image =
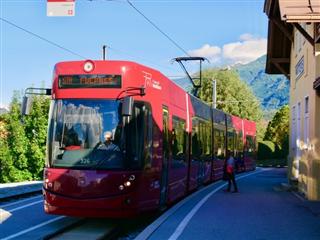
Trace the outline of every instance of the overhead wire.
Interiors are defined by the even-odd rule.
[[[19,26],[12,22],[8,20],[1,17],[0,16],[0,20],[2,20],[4,22],[29,34],[46,42],[57,47],[74,55],[84,59],[89,59],[75,52],[52,41],[47,39],[46,38],[39,35],[24,28]]]
[[[37,38],[46,42],[59,48],[83,59],[90,59],[69,49],[46,38],[39,35],[16,24],[8,20],[1,17],[0,16],[0,20],[1,20],[6,23],[29,34]],[[151,61],[134,55],[118,49],[116,49],[110,46],[107,46],[108,48],[109,49],[119,53],[127,55],[132,57],[139,58],[144,61],[147,62],[152,63],[152,66],[153,65],[160,67],[160,66],[156,63],[153,63]],[[174,69],[172,67],[172,69],[168,67],[162,66],[161,65],[162,68],[166,68],[172,70]]]
[[[190,56],[188,52],[182,47],[172,38],[158,26],[149,18],[140,10],[136,7],[135,6],[130,0],[120,1],[122,0],[107,0],[105,1],[112,2],[127,2],[132,9],[133,9],[139,14],[150,24],[158,31],[164,36],[174,45],[185,54],[185,55]],[[92,0],[87,0],[90,1]]]
[[[127,55],[127,56],[136,58],[140,59],[145,62],[153,65],[156,66],[163,68],[166,68],[168,70],[176,70],[175,68],[171,68],[167,66],[161,65],[159,65],[159,63],[154,62],[139,56],[137,56],[133,54],[126,52],[122,50],[116,49],[113,47],[107,45],[107,48],[115,52],[118,52],[120,54]]]
[[[0,16],[0,20],[1,20],[27,33],[44,41],[61,49],[81,58],[85,59],[89,59],[77,53],[50,40],[22,27],[21,27],[14,23],[8,20],[1,17]],[[179,49],[187,55],[190,56],[186,50],[184,49],[166,33],[162,30],[152,21],[144,14],[138,9],[128,0],[107,0],[105,1],[110,1],[127,3],[138,13],[146,20],[156,29],[163,35],[173,44]],[[122,54],[131,55],[131,56],[136,57],[136,56],[114,48],[109,46],[108,47],[109,49],[117,52],[121,52]],[[145,62],[150,62],[152,61],[146,60],[144,59]],[[151,64],[156,65],[160,66],[158,64],[153,63]],[[170,68],[166,67],[164,67],[168,69]],[[93,0],[89,0],[87,1],[91,1]],[[142,59],[141,57],[138,58]]]
[[[172,43],[179,49],[183,52],[188,56],[190,56],[186,50],[184,49],[175,41],[167,34],[162,30],[152,21],[144,14],[138,9],[128,0],[127,1],[127,3],[137,12],[145,19],[155,28],[162,34]]]
[[[57,47],[74,55],[84,59],[88,59],[88,58],[77,53],[67,48],[48,39],[22,27],[4,18],[0,17],[0,20],[25,32],[31,35],[48,43]],[[139,10],[128,0],[127,1],[127,2],[130,6],[147,20],[153,26],[165,36],[176,46],[182,51],[186,54],[189,54],[181,47],[167,34],[163,31],[154,23]],[[108,47],[108,48],[114,51],[116,51],[124,53],[124,54],[134,56],[131,54],[125,53],[124,51],[118,50],[109,46]],[[118,0],[106,0],[109,1],[116,1]],[[149,60],[145,60],[143,61],[150,62]],[[124,1],[117,1],[119,2],[123,2]],[[170,68],[166,67],[164,67],[168,69]],[[140,59],[142,59],[141,56]],[[154,64],[156,63],[151,63]]]

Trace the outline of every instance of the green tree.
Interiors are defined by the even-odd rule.
[[[249,87],[245,83],[241,81],[236,71],[231,70],[208,69],[203,71],[202,77],[203,75],[202,86],[199,93],[199,98],[208,103],[212,104],[212,80],[215,79],[217,83],[217,108],[234,115],[251,120],[258,122],[262,117],[262,111],[259,102]]]
[[[8,118],[8,114],[2,114],[4,115],[0,115],[0,182],[10,182],[11,180],[10,176],[11,176],[13,165],[13,161],[9,149],[7,142],[7,133],[6,126],[7,124],[6,119]]]
[[[28,145],[28,141],[25,132],[23,124],[21,122],[20,105],[20,100],[19,93],[15,92],[11,105],[9,113],[5,117],[5,123],[6,138],[2,140],[1,145],[1,161],[3,169],[3,180],[7,182],[10,181],[16,181],[31,180],[32,176],[28,169],[28,160],[26,156]]]
[[[288,154],[289,132],[289,106],[285,105],[278,110],[271,121],[269,122],[264,138],[264,140],[271,141],[274,143],[279,150],[280,157],[284,157]]]
[[[28,161],[28,170],[32,175],[33,179],[41,179],[42,175],[45,157],[46,145],[47,128],[48,122],[49,100],[47,97],[41,96],[34,96],[32,99],[32,108],[30,114],[24,118],[25,126],[25,132],[28,139],[28,145],[26,154]]]
[[[46,145],[47,127],[47,123],[49,107],[49,99],[42,96],[33,97],[33,102],[30,115],[22,117],[20,113],[20,106],[21,106],[19,93],[15,91],[9,113],[0,116],[0,182],[11,182],[37,179],[41,179],[44,164]]]

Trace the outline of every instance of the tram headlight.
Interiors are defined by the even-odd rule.
[[[125,187],[127,187],[131,186],[131,182],[130,181],[126,181],[124,184]]]
[[[90,60],[88,60],[84,63],[83,68],[83,70],[88,73],[94,70],[94,62]]]

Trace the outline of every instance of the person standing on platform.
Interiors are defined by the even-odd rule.
[[[226,191],[230,192],[231,190],[231,186],[232,184],[234,189],[233,193],[234,193],[238,192],[237,183],[236,185],[235,176],[235,172],[234,174],[235,166],[235,160],[231,154],[231,153],[228,149],[227,151],[226,160],[226,164],[225,169],[228,180],[228,187]]]

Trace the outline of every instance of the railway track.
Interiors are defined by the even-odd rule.
[[[96,239],[111,239],[117,232],[118,228],[116,224],[110,220],[104,219],[83,219],[68,227],[48,236],[47,236],[42,239],[49,240],[58,240],[75,239],[79,240]]]
[[[84,240],[90,239],[103,240],[113,240],[117,239],[122,240],[129,240],[133,239],[150,223],[153,218],[144,219],[126,220],[121,220],[99,219],[84,219],[70,226],[61,229],[53,234],[43,237],[44,240],[67,240],[71,239]]]
[[[158,216],[154,214],[149,216],[126,220],[106,219],[83,219],[69,227],[62,229],[54,234],[46,236],[43,240],[67,240],[71,239],[84,240],[90,239],[103,240],[129,240],[133,239],[149,224]]]
[[[8,198],[4,201],[0,201],[0,239],[42,239],[46,240],[57,239],[75,239],[79,240],[84,239],[114,239],[129,240],[133,239],[151,222],[158,216],[154,214],[129,220],[108,219],[76,218],[64,216],[46,215],[43,210],[43,198],[41,194],[30,194],[17,197],[12,197]]]

